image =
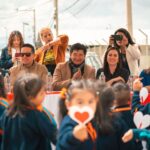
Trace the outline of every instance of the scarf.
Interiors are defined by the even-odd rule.
[[[85,62],[84,60],[81,64],[77,65],[73,63],[71,59],[69,59],[69,66],[71,70],[71,76],[72,78],[73,74],[77,72],[79,68],[81,71],[82,76],[84,73],[84,68]]]

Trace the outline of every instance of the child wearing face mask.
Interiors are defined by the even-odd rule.
[[[74,107],[78,107],[79,109],[83,109],[84,107],[88,107],[94,114],[96,113],[97,103],[97,96],[96,91],[94,88],[94,84],[93,82],[88,80],[86,81],[82,80],[84,81],[73,81],[71,85],[69,87],[67,91],[63,92],[63,96],[61,101],[60,102],[60,112],[61,114],[63,119],[60,126],[60,130],[59,132],[58,139],[56,147],[56,150],[95,150],[96,148],[96,132],[94,124],[94,119],[86,124],[79,124],[75,121],[68,115],[68,111],[69,111]]]

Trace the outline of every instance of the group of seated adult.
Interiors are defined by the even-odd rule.
[[[11,80],[12,85],[18,76],[25,73],[33,73],[38,74],[46,83],[48,74],[49,71],[53,76],[52,89],[56,91],[60,90],[64,87],[68,87],[72,80],[89,79],[99,79],[102,73],[102,71],[105,76],[105,80],[110,86],[117,82],[121,82],[128,83],[129,75],[138,76],[139,74],[139,68],[138,63],[141,54],[139,49],[137,45],[133,41],[129,33],[126,29],[121,28],[115,31],[114,35],[120,35],[122,39],[115,39],[115,37],[111,35],[109,41],[109,45],[104,55],[103,67],[97,70],[91,66],[87,65],[85,61],[86,58],[87,48],[86,46],[80,43],[76,43],[71,46],[70,51],[70,56],[69,60],[65,62],[65,55],[69,39],[67,35],[63,35],[59,36],[54,40],[52,32],[49,28],[42,28],[40,32],[40,36],[43,43],[42,47],[35,51],[34,47],[30,44],[24,44],[22,36],[20,32],[16,31],[12,32],[9,38],[8,46],[2,50],[1,58],[0,63],[0,67],[5,69],[9,69]],[[144,85],[149,89],[150,81],[150,69],[146,69],[141,72],[140,76]],[[15,53],[20,53],[19,58]]]

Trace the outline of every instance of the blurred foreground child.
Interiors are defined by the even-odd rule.
[[[51,150],[51,146],[50,144],[51,142],[56,143],[56,130],[57,132],[56,124],[51,114],[41,106],[45,96],[45,86],[43,81],[37,76],[33,74],[25,74],[27,75],[21,77],[17,79],[14,85],[13,91],[14,95],[14,99],[13,103],[9,106],[7,111],[3,114],[1,121],[1,126],[3,134],[2,136],[2,140],[1,149],[4,150],[8,149],[15,150]]]

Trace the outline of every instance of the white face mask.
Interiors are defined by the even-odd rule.
[[[69,108],[68,113],[71,118],[72,119],[79,124],[84,124],[85,125],[86,124],[94,118],[94,113],[92,109],[90,107],[86,106],[80,107],[76,106],[72,106],[68,108],[68,110]]]

